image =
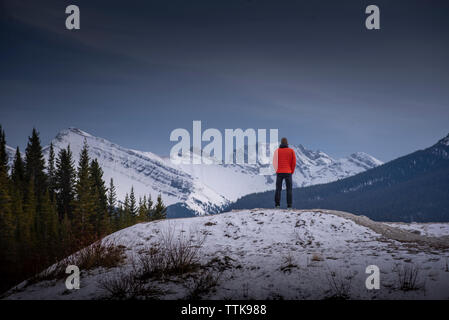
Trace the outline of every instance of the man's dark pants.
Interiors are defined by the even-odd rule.
[[[280,205],[281,194],[283,181],[285,178],[287,193],[287,206],[290,207],[292,206],[292,174],[290,173],[277,173],[276,183],[275,200],[275,205],[278,206]]]

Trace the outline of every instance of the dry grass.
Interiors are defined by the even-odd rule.
[[[135,262],[133,263],[135,272],[143,279],[153,278],[162,279],[172,275],[182,275],[196,270],[200,264],[200,259],[199,252],[205,241],[206,235],[199,232],[190,233],[180,232],[177,236],[174,228],[169,228],[160,233],[160,241],[156,244],[146,249],[141,251]]]
[[[35,283],[40,281],[57,280],[65,278],[67,275],[65,271],[68,265],[75,265],[82,271],[92,270],[99,267],[112,268],[121,264],[124,260],[124,248],[111,243],[103,243],[102,241],[98,241],[79,251],[48,268],[39,274],[28,280],[27,284]]]
[[[311,261],[316,261],[314,262],[323,261],[324,259],[320,254],[316,253],[314,253],[311,258]]]
[[[106,299],[113,299],[125,300],[134,299],[157,299],[159,295],[165,293],[155,285],[159,281],[167,281],[173,276],[181,276],[197,270],[200,266],[199,252],[205,240],[206,235],[199,232],[192,232],[188,233],[184,232],[176,233],[174,228],[172,227],[160,232],[158,242],[140,251],[137,256],[132,259],[132,271],[123,270],[108,278],[99,281],[99,285],[107,294]],[[189,298],[196,299],[210,290],[215,286],[218,280],[211,271],[199,276],[194,275],[190,276],[193,280],[193,284],[189,291]]]
[[[150,288],[139,276],[132,272],[130,273],[124,271],[120,271],[110,276],[99,280],[99,287],[103,289],[107,294],[104,298],[114,300],[123,300],[146,299],[156,299],[165,292],[154,286]]]
[[[221,274],[213,269],[209,269],[198,277],[194,278],[193,282],[189,289],[188,293],[186,297],[187,300],[198,300],[209,293],[218,285]]]
[[[346,300],[350,299],[351,288],[351,284],[353,276],[349,275],[345,276],[338,272],[334,271],[330,271],[327,275],[328,282],[331,294],[327,299],[336,300]]]
[[[425,286],[419,282],[420,269],[418,265],[408,263],[401,265],[397,265],[394,270],[397,274],[397,278],[398,288],[403,291],[412,291],[421,289]]]
[[[283,258],[283,262],[280,268],[281,271],[286,272],[291,272],[291,270],[297,267],[297,265],[294,261],[294,259],[290,252]]]

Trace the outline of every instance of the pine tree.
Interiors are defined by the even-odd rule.
[[[144,196],[143,200],[140,196],[139,201],[138,218],[138,222],[141,222],[148,221],[147,218],[147,214],[148,210],[147,207],[147,203],[146,196]]]
[[[49,154],[48,165],[47,169],[48,177],[48,189],[51,202],[55,200],[55,194],[57,182],[56,181],[56,175],[55,156],[53,144],[52,142],[50,145]]]
[[[120,228],[125,228],[131,225],[130,203],[130,202],[128,193],[127,195],[126,193],[121,217],[121,224]]]
[[[0,126],[0,171],[5,172],[7,173],[9,169],[8,166],[8,156],[6,152],[6,138],[4,130],[3,130],[1,124]]]
[[[67,214],[64,214],[63,218],[60,224],[59,232],[60,246],[58,252],[60,257],[61,256],[67,256],[67,255],[72,253],[73,251],[77,249],[74,244],[71,224]]]
[[[103,177],[103,171],[98,163],[97,158],[91,161],[89,170],[91,183],[92,193],[94,197],[95,209],[94,216],[95,214],[95,230],[97,235],[101,236],[106,234],[110,231],[110,227],[108,211],[108,206],[107,189],[104,182]]]
[[[13,165],[11,172],[11,178],[14,188],[22,193],[25,188],[25,178],[24,165],[19,148],[20,147],[17,147],[14,160]]]
[[[78,166],[78,174],[75,187],[76,191],[76,194],[73,223],[73,231],[80,241],[80,244],[87,244],[95,239],[94,231],[95,227],[95,198],[92,192],[92,181],[90,178],[89,161],[88,146],[85,139],[83,148],[80,154]]]
[[[28,260],[33,260],[36,256],[36,247],[38,246],[37,239],[36,221],[37,211],[37,202],[34,187],[35,183],[32,177],[28,182],[27,191],[25,195],[23,209],[23,219],[21,219],[20,230],[21,237],[21,241],[20,245],[22,248],[22,253],[26,255]]]
[[[66,149],[60,150],[56,164],[56,175],[55,179],[56,189],[55,188],[57,207],[59,216],[59,220],[62,221],[65,216],[70,220],[73,219],[73,205],[75,197],[75,185],[76,173],[72,156],[72,153],[69,145]]]
[[[12,204],[10,193],[10,181],[8,175],[8,170],[6,152],[6,144],[5,133],[0,126],[0,272],[6,272],[10,266],[11,267],[15,257],[14,253],[15,251],[14,245],[15,231],[15,226],[11,208]],[[7,270],[3,270],[4,267]]]
[[[37,200],[40,201],[40,196],[44,194],[47,188],[47,176],[45,173],[45,163],[44,159],[41,145],[38,133],[36,129],[33,129],[32,134],[28,142],[25,155],[25,177],[27,181],[34,180],[34,190],[37,196]]]
[[[152,221],[153,219],[153,213],[154,211],[152,198],[150,193],[148,196],[147,204],[147,208],[146,219],[148,221]]]
[[[48,189],[43,198],[41,205],[41,210],[39,220],[39,228],[40,242],[39,246],[45,254],[45,259],[46,263],[50,262],[57,255],[58,231],[58,215],[55,207],[53,203],[50,198]]]
[[[116,193],[116,189],[114,185],[113,178],[111,178],[110,181],[108,191],[108,212],[110,217],[112,218],[114,215],[116,210],[117,198]]]
[[[114,230],[119,230],[123,228],[124,226],[124,209],[122,203],[119,203],[116,210],[114,217]]]
[[[166,208],[162,201],[162,198],[160,194],[159,193],[156,204],[154,208],[153,219],[155,220],[166,219]]]
[[[133,225],[136,222],[138,214],[138,210],[136,198],[134,193],[134,189],[132,186],[129,198],[129,210],[130,218],[129,225]]]
[[[26,250],[22,247],[28,241],[30,237],[29,230],[25,230],[30,227],[26,225],[27,217],[25,216],[24,207],[24,193],[27,187],[25,182],[24,165],[19,148],[17,147],[12,169],[11,172],[11,180],[12,184],[11,188],[12,206],[12,211],[15,218],[14,220],[15,228],[15,240],[17,244],[18,248],[18,258],[22,258],[25,254]]]

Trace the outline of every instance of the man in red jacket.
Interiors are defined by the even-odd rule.
[[[292,208],[292,174],[294,173],[296,165],[296,158],[295,153],[292,149],[288,147],[288,142],[285,137],[281,139],[281,143],[278,149],[275,151],[273,159],[273,165],[276,171],[277,176],[276,180],[275,203],[275,207],[278,208],[280,207],[280,203],[282,187],[283,180],[285,179],[286,183],[287,193],[287,204],[288,208]]]

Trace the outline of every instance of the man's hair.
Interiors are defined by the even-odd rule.
[[[283,137],[281,140],[281,144],[286,145],[288,145],[288,141],[286,137]]]

